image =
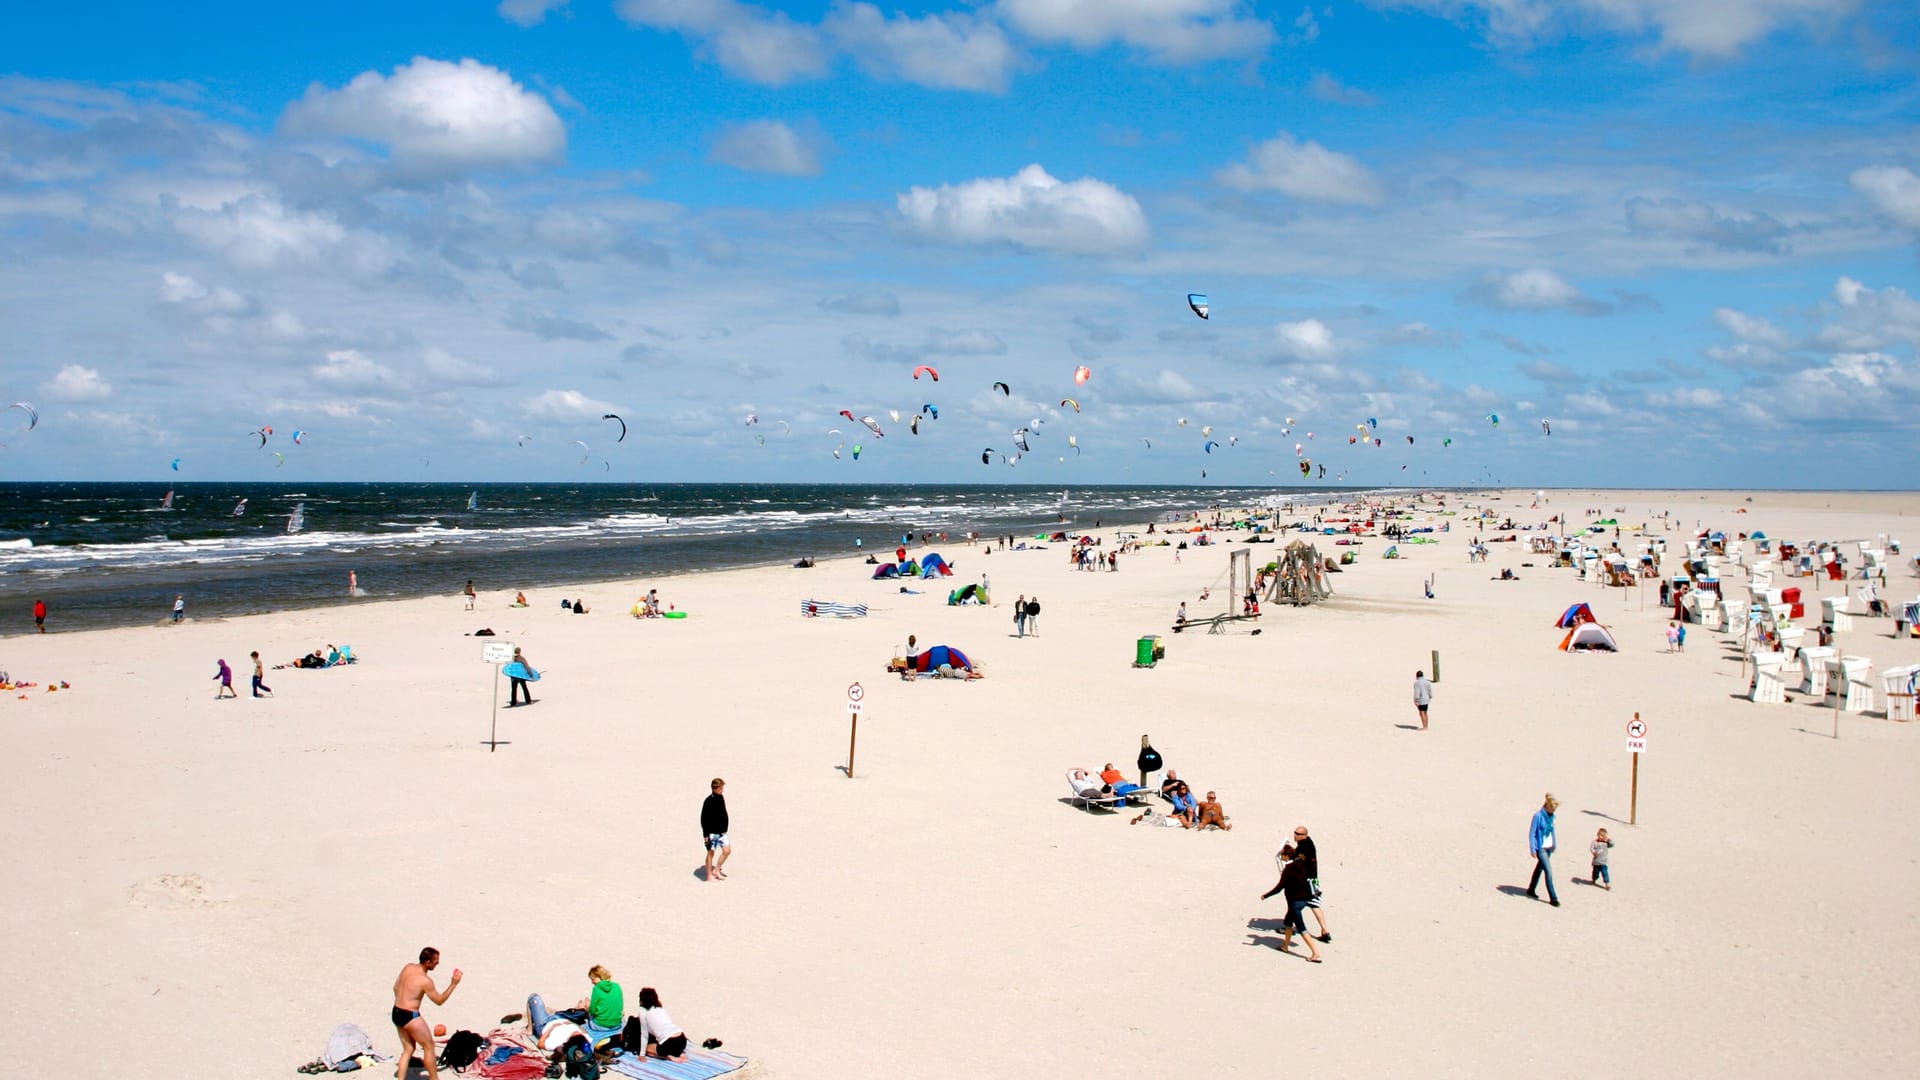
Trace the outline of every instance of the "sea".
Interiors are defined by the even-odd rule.
[[[1318,504],[1379,490],[1335,486],[1313,489],[1098,486],[1066,489],[1033,486],[756,484],[580,484],[310,483],[295,485],[198,483],[26,482],[0,484],[0,634],[31,631],[30,608],[37,598],[49,604],[49,630],[153,624],[167,619],[176,593],[186,598],[190,617],[203,619],[374,600],[457,594],[470,578],[482,591],[543,587],[768,565],[872,551],[888,555],[905,534],[936,533],[932,547],[915,542],[915,552],[964,545],[964,534],[1030,536],[1057,528],[1165,520],[1209,507]],[[350,572],[359,591],[348,596]]]

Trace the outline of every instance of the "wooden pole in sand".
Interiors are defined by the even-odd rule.
[[[850,685],[847,690],[848,702],[847,706],[850,720],[850,733],[848,759],[845,771],[847,778],[852,779],[857,741],[857,723],[863,708],[864,688],[857,682]]]
[[[1640,719],[1640,715],[1636,710],[1633,722],[1629,726],[1629,749],[1631,761],[1630,788],[1630,808],[1629,825],[1637,825],[1637,787],[1638,765],[1641,755],[1640,749],[1635,748],[1636,744],[1644,748],[1645,727]]]
[[[1631,770],[1630,793],[1630,816],[1629,825],[1637,825],[1637,782],[1638,764],[1641,754],[1629,754],[1632,762]]]

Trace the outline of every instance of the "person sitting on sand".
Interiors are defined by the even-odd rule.
[[[341,662],[341,653],[335,645],[329,643],[325,662],[325,666],[329,667],[337,665]]]
[[[1232,826],[1214,792],[1210,790],[1198,807],[1197,819],[1199,828],[1217,828],[1223,830],[1231,830]]]
[[[686,1061],[687,1038],[683,1030],[673,1020],[664,1008],[657,991],[651,987],[643,987],[638,994],[639,1009],[636,1014],[642,1025],[642,1043],[648,1056],[679,1062]]]
[[[581,1001],[579,1007],[587,1009],[588,1018],[585,1028],[591,1041],[597,1043],[620,1033],[624,1016],[624,992],[620,985],[612,980],[610,973],[603,965],[595,964],[587,974],[593,985],[589,996]]]
[[[1188,786],[1182,781],[1173,792],[1171,816],[1180,821],[1185,828],[1193,828],[1197,822],[1197,805]]]
[[[572,609],[572,613],[576,615],[588,614],[588,608],[581,599],[577,599],[573,602]]]

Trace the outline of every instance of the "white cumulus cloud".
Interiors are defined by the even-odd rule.
[[[876,78],[893,79],[938,89],[1004,92],[1011,72],[1021,65],[1021,58],[998,24],[984,17],[965,13],[936,13],[917,18],[900,13],[890,18],[870,3],[839,4],[823,23],[823,30],[865,71]]]
[[[311,368],[310,373],[317,382],[345,391],[367,393],[398,390],[404,387],[405,381],[395,372],[353,349],[327,351],[323,362]]]
[[[792,176],[817,176],[821,172],[820,149],[824,141],[816,132],[800,133],[781,122],[761,120],[730,127],[716,139],[709,155],[710,160],[742,170]]]
[[[1379,206],[1385,202],[1385,190],[1376,176],[1353,157],[1329,150],[1313,140],[1300,141],[1284,131],[1272,139],[1254,146],[1245,163],[1234,163],[1216,175],[1220,183],[1244,191],[1275,191],[1307,201],[1354,205]]]
[[[549,12],[565,8],[570,0],[500,0],[496,10],[501,17],[524,27],[536,25],[543,21]]]
[[[1085,254],[1106,254],[1141,249],[1149,241],[1151,229],[1138,201],[1100,179],[1058,180],[1034,163],[1008,178],[985,178],[934,188],[917,186],[897,197],[897,209],[909,231],[926,238],[949,243],[973,245],[1011,244],[1024,249]]]
[[[567,142],[563,123],[544,97],[519,85],[505,72],[468,58],[454,63],[419,56],[387,76],[369,70],[336,91],[316,84],[282,113],[281,128],[295,136],[347,138],[383,146],[404,179],[441,180],[473,171],[558,161]]]
[[[85,402],[100,401],[112,396],[112,385],[104,380],[97,370],[77,364],[69,364],[61,367],[54,377],[42,385],[42,393],[50,399],[68,402]]]
[[[324,265],[368,273],[383,271],[393,259],[389,246],[379,238],[353,234],[335,218],[321,211],[292,208],[272,197],[251,195],[211,212],[182,207],[173,214],[173,227],[185,237],[224,257],[236,269],[261,272],[288,266]]]
[[[1283,357],[1291,360],[1315,362],[1333,359],[1339,352],[1330,328],[1316,317],[1294,322],[1283,322],[1276,325],[1274,331],[1275,340]]]
[[[1805,24],[1825,31],[1860,8],[1860,0],[1369,0],[1378,7],[1420,10],[1458,21],[1484,26],[1489,36],[1499,43],[1525,47],[1540,39],[1591,28],[1637,36],[1653,34],[1658,52],[1684,52],[1704,57],[1725,59],[1737,55],[1744,47],[1790,25]]]
[[[1787,331],[1764,318],[1750,315],[1728,307],[1715,308],[1714,315],[1716,321],[1731,334],[1743,342],[1772,350],[1783,351],[1793,348],[1793,338]]]
[[[526,402],[524,408],[529,415],[542,419],[564,420],[580,418],[597,419],[609,412],[617,413],[622,411],[621,407],[612,403],[592,399],[575,390],[562,390],[550,389]]]
[[[1277,40],[1272,24],[1251,14],[1252,5],[1238,0],[999,0],[993,11],[1020,33],[1042,43],[1063,43],[1086,52],[1119,45],[1138,50],[1160,64],[1179,65],[1225,58],[1254,56],[1263,53]]]
[[[826,74],[832,56],[817,27],[792,21],[787,15],[735,0],[618,0],[614,10],[629,25],[676,32],[697,42],[700,55],[717,64],[730,75],[766,85],[778,86]]]
[[[1609,305],[1589,297],[1553,270],[1535,267],[1507,273],[1491,272],[1484,278],[1478,290],[1483,299],[1496,306],[1515,310],[1536,311],[1559,309],[1584,314],[1602,314],[1611,309]]]
[[[1851,186],[1866,197],[1878,211],[1897,223],[1908,228],[1920,229],[1920,177],[1907,168],[1891,166],[1875,166],[1857,170],[1850,178]]]

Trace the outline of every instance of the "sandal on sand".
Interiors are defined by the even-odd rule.
[[[524,1014],[520,1013],[514,1013],[503,1016],[498,1023],[504,1025],[518,1022],[524,1018]]]
[[[1308,962],[1317,964],[1322,963],[1322,958],[1318,957],[1309,957]]]

